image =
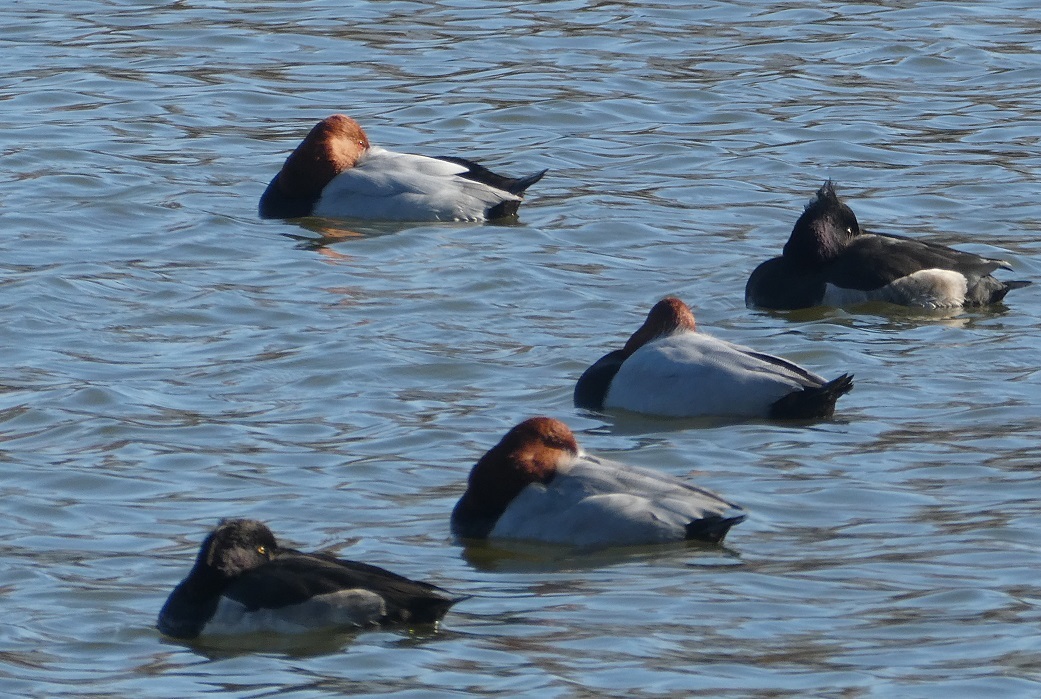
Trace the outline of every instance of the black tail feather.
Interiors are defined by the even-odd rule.
[[[691,522],[686,526],[686,539],[691,540],[703,541],[710,543],[721,543],[724,538],[731,528],[745,519],[746,515],[742,514],[728,517],[718,516],[711,516]]]
[[[409,621],[415,623],[434,623],[441,620],[447,613],[452,606],[461,601],[469,599],[470,595],[450,598],[440,598],[433,596],[414,600],[409,609],[401,611],[402,621]]]
[[[1012,290],[1025,287],[1031,285],[1032,281],[1017,280],[1013,281],[1006,281],[1001,283],[1001,288],[995,291],[991,296],[990,303],[997,303],[1003,300],[1006,295]]]
[[[485,184],[519,196],[529,187],[537,182],[545,175],[548,170],[544,170],[525,177],[514,178],[500,175],[471,160],[453,156],[438,156],[437,159],[457,164],[467,168],[467,172],[461,173],[460,177]]]
[[[522,195],[527,188],[536,183],[548,172],[548,168],[541,171],[525,177],[515,178],[511,182],[506,189],[511,193],[517,195]]]
[[[771,408],[769,417],[773,419],[792,419],[796,420],[823,419],[832,417],[837,399],[853,389],[853,375],[845,374],[818,387],[807,387],[789,394],[774,403]]]
[[[438,156],[439,160],[450,162],[466,167],[467,171],[459,174],[460,177],[477,182],[505,191],[518,197],[522,196],[526,189],[540,180],[548,170],[544,170],[525,177],[514,178],[500,175],[473,161],[464,158],[452,156]],[[511,200],[501,202],[489,208],[485,213],[486,218],[490,220],[515,216],[519,210],[520,200]]]

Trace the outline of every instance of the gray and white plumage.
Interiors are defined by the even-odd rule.
[[[545,170],[520,179],[499,175],[470,160],[457,157],[431,157],[396,152],[372,145],[358,123],[345,115],[331,115],[317,124],[291,154],[271,181],[260,199],[259,210],[261,218],[295,218],[309,216],[377,221],[483,221],[515,215],[525,190],[544,176]]]
[[[662,473],[587,454],[579,448],[569,428],[559,420],[535,416],[517,425],[478,461],[470,473],[467,489],[452,512],[452,530],[458,537],[471,539],[524,540],[595,548],[693,540],[720,543],[731,527],[746,517],[740,507],[707,490]]]
[[[693,314],[683,301],[668,296],[653,307],[643,325],[631,336],[622,349],[609,352],[587,369],[576,383],[574,398],[576,406],[593,410],[622,410],[668,417],[716,416],[781,419],[818,419],[832,416],[836,400],[852,388],[852,378],[848,373],[830,381],[785,359],[697,332]]]
[[[741,508],[708,490],[694,486],[662,473],[621,463],[580,452],[572,461],[560,465],[555,477],[548,484],[534,483],[522,490],[499,519],[488,537],[533,540],[586,547],[619,546],[659,543],[705,537],[691,536],[691,530],[712,531],[715,523],[719,538],[732,525],[744,518]]]

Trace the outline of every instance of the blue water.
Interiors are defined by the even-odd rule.
[[[13,696],[439,696],[500,692],[513,696],[1036,696],[1041,690],[1041,505],[1041,376],[1038,371],[1041,285],[1015,291],[1004,308],[944,314],[813,311],[784,315],[746,310],[742,291],[750,269],[779,250],[806,200],[830,177],[867,228],[936,240],[1013,262],[1005,278],[1041,279],[1039,105],[1041,13],[1032,2],[730,3],[295,2],[138,4],[74,0],[56,4],[13,3],[0,10],[6,77],[0,90],[0,305],[0,548],[0,692]],[[680,547],[588,555],[490,557],[455,544],[447,520],[473,462],[518,420],[547,413],[567,421],[588,450],[693,479],[750,510],[724,549]],[[153,628],[158,607],[187,570],[204,533],[222,516],[259,517],[293,546],[334,551],[475,596],[456,607],[434,635],[388,630],[248,649],[190,647],[164,640]],[[856,374],[835,421],[809,427],[607,420],[571,407],[572,383],[587,365],[625,338],[664,294],[684,297],[706,332],[792,358],[825,375]],[[284,157],[315,121],[337,111],[358,118],[374,143],[410,152],[465,155],[509,174],[551,170],[529,193],[517,225],[311,226],[257,219],[256,200]]]

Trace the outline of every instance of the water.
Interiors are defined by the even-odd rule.
[[[1041,689],[1038,468],[1041,462],[1040,285],[1014,292],[1005,308],[940,315],[833,311],[770,315],[743,308],[743,284],[754,265],[779,250],[804,202],[830,176],[867,227],[918,236],[1013,260],[1012,278],[1041,278],[1037,85],[1041,76],[1041,14],[1030,2],[716,3],[309,2],[137,4],[78,0],[56,4],[15,3],[0,11],[6,78],[0,96],[1,179],[0,469],[3,627],[0,631],[0,692],[17,696],[437,696],[497,692],[520,696],[1035,696]],[[536,413],[564,418],[589,450],[697,480],[750,510],[723,550],[683,546],[595,556],[491,556],[453,543],[447,520],[471,464],[514,423]],[[371,562],[475,596],[453,609],[436,635],[382,631],[253,649],[191,648],[161,639],[152,625],[166,594],[184,574],[204,533],[222,516],[260,517],[289,543]],[[569,397],[580,370],[630,334],[656,299],[673,292],[691,303],[703,330],[793,358],[829,376],[852,370],[857,384],[834,421],[809,427],[618,422],[575,411]],[[315,121],[337,111],[357,117],[374,143],[412,152],[467,155],[509,174],[551,169],[530,193],[518,225],[327,228],[344,239],[322,246],[300,225],[257,220],[256,200],[283,157]]]

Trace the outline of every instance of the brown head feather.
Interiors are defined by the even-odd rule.
[[[459,505],[473,514],[498,516],[503,512],[515,496],[532,482],[547,483],[555,476],[558,465],[564,460],[578,454],[578,445],[571,430],[561,421],[546,417],[533,417],[515,426],[491,449],[479,460],[470,473],[467,490]]]
[[[696,326],[693,314],[687,305],[677,297],[666,297],[660,301],[652,308],[643,324],[629,339],[623,348],[623,352],[626,357],[630,356],[644,345],[660,337],[669,335],[679,330],[694,331]]]
[[[286,196],[304,198],[317,196],[336,175],[354,166],[370,145],[365,133],[356,121],[344,115],[336,114],[320,121],[289,156],[285,162],[278,176],[278,186]]]

